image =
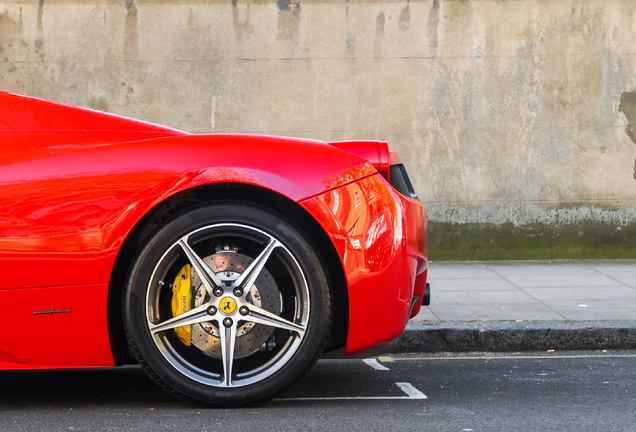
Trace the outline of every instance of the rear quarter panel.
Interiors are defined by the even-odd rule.
[[[402,333],[409,318],[416,286],[425,277],[427,268],[426,223],[425,209],[419,202],[403,197],[390,187],[380,175],[378,174],[330,191],[302,202],[303,206],[323,225],[334,244],[344,266],[348,286],[350,323],[345,353],[349,355],[394,339]]]
[[[2,159],[0,170],[0,266],[21,276],[0,282],[0,289],[102,283],[108,282],[112,265],[120,247],[133,226],[154,206],[171,196],[189,188],[215,183],[242,183],[270,189],[295,201],[308,197],[374,172],[371,166],[358,158],[317,142],[235,136],[182,136],[125,143],[69,144],[67,136],[35,155],[31,153]],[[29,140],[52,139],[40,134],[18,134],[13,139],[5,134],[2,146],[28,145]],[[315,157],[319,152],[338,152],[335,157]]]

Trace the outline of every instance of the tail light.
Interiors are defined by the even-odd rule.
[[[391,170],[390,153],[388,143],[381,141],[344,141],[342,142],[334,142],[328,143],[332,146],[360,157],[370,162],[379,173],[388,181],[390,181]]]
[[[414,190],[400,156],[397,151],[389,151],[389,147],[387,142],[379,141],[345,141],[328,143],[332,146],[360,157],[370,162],[374,167],[393,187],[398,192],[403,195],[414,199],[418,199],[417,195]]]

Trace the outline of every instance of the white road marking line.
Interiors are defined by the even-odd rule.
[[[278,398],[272,400],[274,401],[325,401],[348,400],[422,400],[427,399],[426,395],[418,390],[409,383],[395,383],[399,388],[407,394],[407,396],[363,396],[341,397],[310,397],[288,398]]]
[[[423,393],[418,390],[409,383],[405,383],[403,382],[401,383],[396,383],[396,385],[402,389],[411,399],[427,399],[427,396]]]
[[[380,371],[387,371],[390,369],[383,365],[378,362],[378,360],[374,359],[363,359],[364,364],[365,363],[374,369]]]
[[[329,401],[360,400],[417,400],[409,396],[397,396],[393,397],[389,396],[367,396],[369,397],[361,396],[356,397],[323,397],[289,398],[284,398],[274,399],[274,401]]]
[[[556,354],[550,353],[543,355],[494,355],[490,354],[480,355],[456,356],[456,357],[441,355],[437,356],[415,357],[392,357],[392,361],[424,361],[447,360],[501,360],[522,359],[526,359],[530,360],[535,359],[539,360],[552,359],[591,359],[622,358],[631,358],[636,357],[636,354],[615,354],[603,352],[596,355],[590,354],[582,355]],[[383,358],[382,362],[386,362]]]

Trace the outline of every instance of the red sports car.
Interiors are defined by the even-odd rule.
[[[347,356],[396,339],[423,304],[428,304],[426,212],[413,190],[400,157],[381,141],[323,143],[309,140],[247,135],[198,135],[86,109],[0,91],[0,306],[0,369],[112,367],[137,361],[165,390],[187,399],[218,405],[235,405],[269,398],[301,378],[323,353],[338,351]]]

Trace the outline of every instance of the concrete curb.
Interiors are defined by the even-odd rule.
[[[497,321],[464,322],[458,321],[431,321],[409,322],[405,331],[392,347],[391,352],[396,353],[421,352],[463,352],[488,351],[495,352],[563,350],[636,349],[636,321],[627,320],[625,321],[525,321],[521,322]]]

